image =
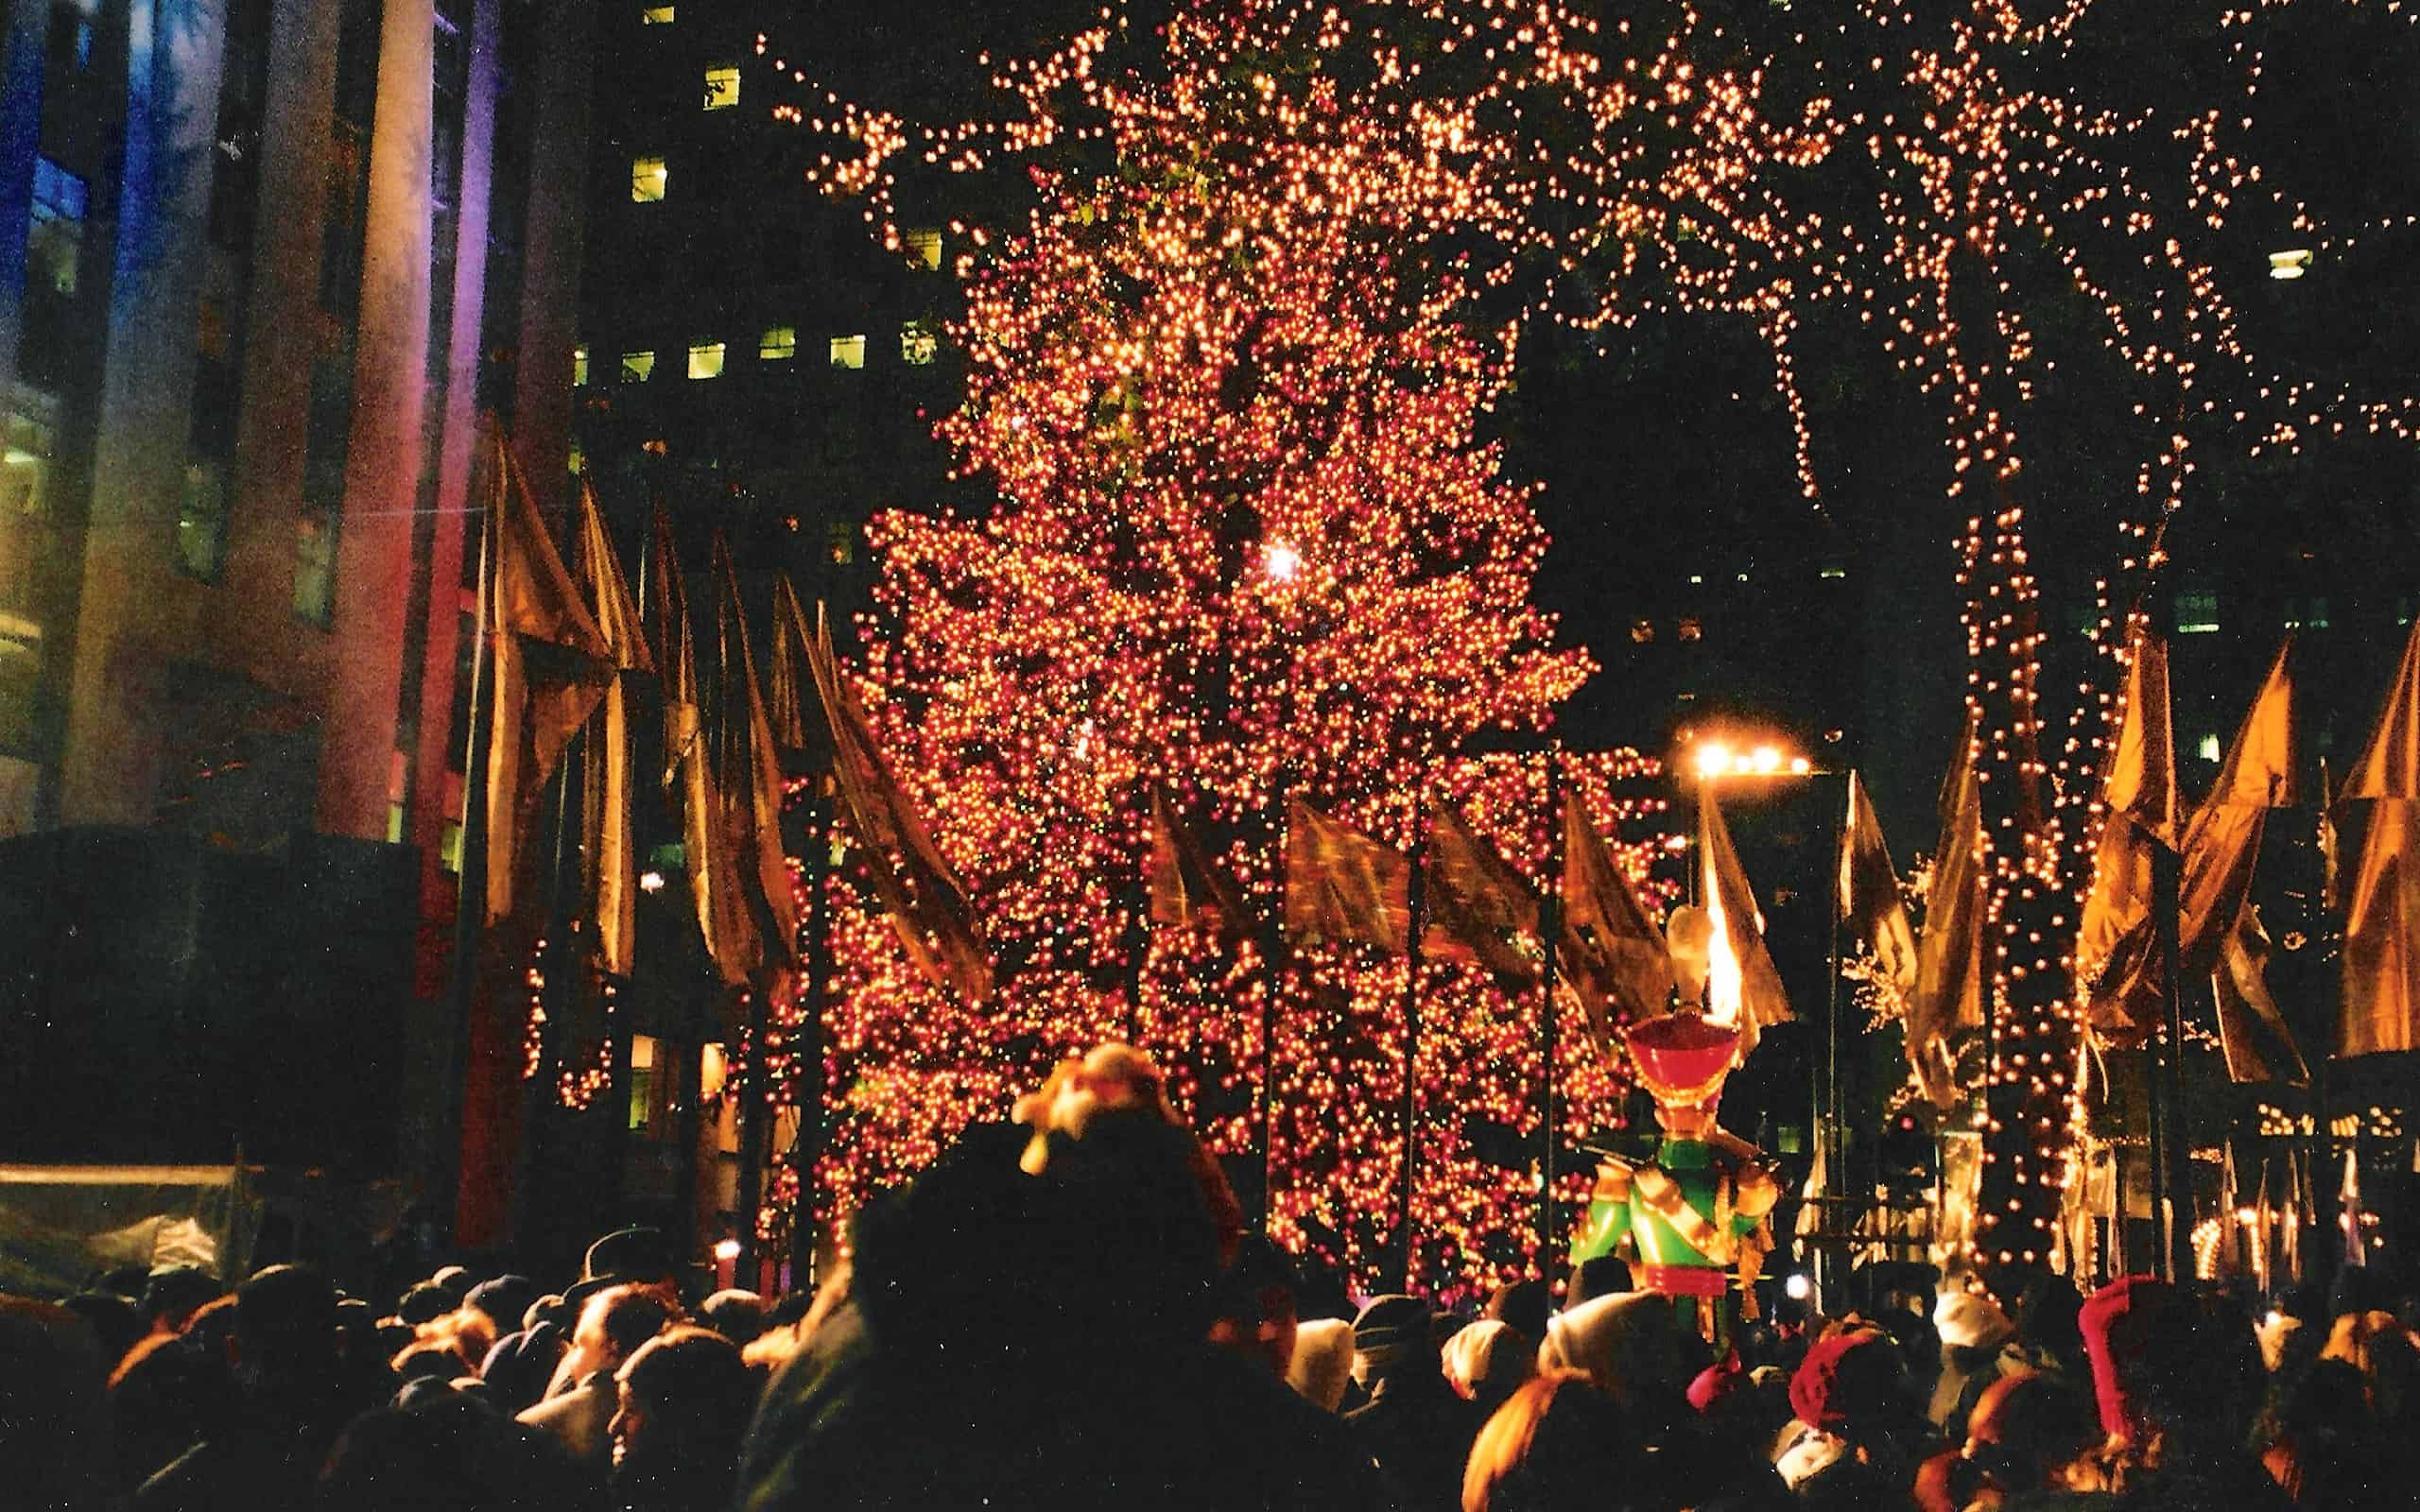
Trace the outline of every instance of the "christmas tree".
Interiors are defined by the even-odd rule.
[[[1168,1067],[1179,1101],[1219,1152],[1257,1154],[1262,1080],[1271,1064],[1270,1226],[1282,1243],[1322,1249],[1368,1280],[1394,1266],[1406,1012],[1419,1012],[1417,1280],[1441,1286],[1516,1275],[1535,1246],[1541,991],[1431,961],[1408,994],[1403,957],[1280,937],[1274,920],[1285,804],[1297,798],[1406,850],[1426,802],[1448,801],[1533,882],[1547,874],[1553,838],[1542,755],[1482,754],[1507,731],[1541,732],[1592,666],[1529,601],[1544,533],[1480,426],[1510,368],[1430,300],[1439,270],[1403,262],[1409,232],[1464,184],[1422,157],[1416,130],[1347,117],[1315,77],[1184,77],[1120,117],[1106,167],[1048,177],[1042,214],[969,276],[967,399],[942,428],[964,476],[996,490],[997,505],[974,514],[887,514],[870,531],[883,572],[859,687],[883,745],[975,898],[1002,985],[975,1004],[921,977],[842,870],[832,882],[834,973],[823,1028],[831,1121],[814,1206],[828,1220],[929,1160],[970,1120],[998,1118],[1060,1058],[1108,1038],[1134,1039]],[[1257,917],[1231,934],[1145,925],[1143,885],[1155,786],[1232,873]],[[1661,805],[1620,791],[1650,765],[1629,752],[1566,759],[1564,791],[1642,877],[1660,842],[1634,825]],[[1567,1132],[1613,1118],[1618,1086],[1573,1011],[1558,1057]],[[1558,1194],[1584,1202],[1584,1175]]]

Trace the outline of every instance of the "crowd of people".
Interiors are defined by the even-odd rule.
[[[1363,1298],[1249,1230],[1215,1163],[1171,1111],[1149,1060],[1111,1045],[1063,1067],[1005,1128],[976,1128],[919,1179],[859,1215],[848,1258],[812,1297],[685,1296],[665,1237],[645,1228],[607,1233],[559,1293],[527,1277],[444,1267],[383,1306],[347,1296],[307,1264],[273,1264],[233,1286],[193,1265],[107,1277],[61,1302],[0,1297],[0,1505],[33,1508],[660,1509],[1203,1507],[1493,1512],[1757,1512],[1761,1509],[2367,1508],[2412,1504],[2420,1470],[2420,1334],[2381,1269],[2345,1270],[2332,1295],[2296,1289],[2257,1314],[2239,1292],[2128,1278],[2085,1296],[2053,1274],[1943,1284],[1930,1305],[1830,1317],[1790,1305],[1732,1330],[1721,1355],[1660,1296],[1634,1290],[1618,1261],[1592,1261],[1559,1288],[1536,1280],[1502,1286],[1469,1316],[1409,1294]]]

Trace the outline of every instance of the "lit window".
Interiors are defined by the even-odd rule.
[[[688,350],[686,376],[692,380],[710,379],[717,377],[722,373],[724,365],[725,344],[720,342],[692,345]]]
[[[1678,639],[1685,642],[1696,642],[1702,639],[1703,632],[1702,622],[1694,617],[1684,617],[1678,621],[1676,631]]]
[[[2220,628],[2217,593],[2209,590],[2187,590],[2179,593],[2176,599],[2176,633],[2183,634],[2217,632]]]
[[[655,202],[665,199],[668,178],[666,163],[663,156],[634,158],[631,175],[631,198],[634,202]]]
[[[1824,579],[1843,579],[1846,576],[1845,568],[1839,566],[1834,565],[1823,567],[1820,573],[1820,576]]]
[[[584,451],[575,444],[569,450],[567,455],[567,469],[572,475],[579,475],[584,470]]]
[[[332,624],[335,579],[337,523],[332,515],[320,509],[306,509],[298,522],[291,599],[292,612],[298,620],[325,628]]]
[[[702,107],[706,112],[728,108],[738,104],[740,92],[740,71],[736,66],[717,66],[705,69]]]
[[[1634,622],[1631,627],[1631,637],[1635,644],[1650,644],[1655,639],[1655,630],[1651,620],[1641,619]]]
[[[825,534],[828,558],[836,565],[847,565],[853,561],[855,554],[855,527],[847,521],[834,521],[827,523]]]
[[[2221,758],[2220,736],[2215,732],[2204,732],[2200,738],[2197,747],[2197,753],[2202,760],[2211,763],[2218,763]]]
[[[2328,627],[2329,601],[2324,594],[2290,607],[2284,626],[2289,629],[2314,628],[2323,629]]]
[[[631,1077],[628,1129],[644,1137],[662,1137],[657,1060],[658,1042],[653,1036],[633,1035],[630,1054]]]
[[[215,458],[195,458],[185,469],[175,535],[177,568],[186,575],[205,582],[217,581],[224,558],[228,497],[228,469],[222,461]]]
[[[937,269],[941,266],[942,234],[938,229],[914,229],[906,232],[904,239],[905,249],[908,258],[913,265],[925,269]]]
[[[458,875],[460,868],[460,856],[462,837],[462,826],[458,819],[448,819],[443,826],[441,843],[441,868],[447,873]]]
[[[901,352],[904,363],[915,366],[930,365],[935,359],[938,350],[938,336],[930,322],[919,319],[905,322],[901,329]]]
[[[641,383],[648,380],[651,376],[655,354],[652,351],[624,352],[620,365],[620,380],[625,383]]]
[[[759,358],[768,361],[785,361],[794,359],[798,342],[794,327],[770,327],[765,329],[760,338]]]
[[[829,344],[830,365],[835,368],[857,369],[864,368],[866,352],[866,337],[862,335],[832,336]]]
[[[676,7],[671,5],[641,7],[640,15],[642,25],[669,25],[675,22]]]
[[[584,387],[589,381],[588,348],[583,345],[575,347],[573,357],[573,383],[575,387]]]

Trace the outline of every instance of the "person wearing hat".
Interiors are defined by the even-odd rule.
[[[1814,1344],[1791,1379],[1788,1394],[1794,1415],[1807,1431],[1776,1460],[1776,1469],[1793,1489],[1838,1459],[1849,1458],[1876,1467],[1898,1486],[1910,1485],[1916,1454],[1928,1435],[1910,1405],[1905,1370],[1887,1334],[1870,1328],[1846,1328]]]
[[[1432,1330],[1432,1309],[1420,1298],[1399,1294],[1373,1297],[1354,1322],[1354,1378],[1368,1393],[1368,1400],[1342,1419],[1356,1440],[1393,1487],[1397,1505],[1404,1508],[1448,1508],[1460,1503],[1465,1457],[1482,1421],[1479,1408],[1457,1395],[1444,1377],[1440,1348]]]
[[[672,1312],[661,1297],[647,1288],[624,1284],[593,1295],[582,1312],[565,1360],[575,1376],[574,1387],[518,1413],[517,1421],[555,1437],[574,1458],[601,1471],[610,1461],[612,1446],[608,1429],[619,1404],[615,1373],[641,1347],[663,1332],[672,1319]]]
[[[2111,1282],[2087,1299],[2078,1315],[2101,1425],[2110,1441],[2112,1480],[2131,1504],[2260,1508],[2288,1504],[2275,1484],[2245,1448],[2244,1433],[2264,1384],[2249,1319],[2206,1315],[2195,1297],[2150,1276],[2132,1276]]]
[[[1979,1399],[1994,1381],[2025,1369],[2023,1359],[2008,1349],[2015,1335],[2015,1327],[1996,1302],[1983,1294],[1960,1290],[1940,1294],[1933,1312],[1933,1323],[1940,1339],[1941,1371],[1927,1404],[1927,1418],[1938,1428],[1964,1423]]]

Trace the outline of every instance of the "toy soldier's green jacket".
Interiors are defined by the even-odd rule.
[[[1754,1286],[1772,1243],[1766,1219],[1778,1196],[1778,1186],[1757,1161],[1760,1151],[1718,1128],[1703,1139],[1665,1138],[1652,1160],[1634,1162],[1609,1156],[1601,1160],[1585,1224],[1571,1246],[1572,1264],[1613,1252],[1632,1261],[1635,1287],[1673,1297],[1679,1309],[1711,1337],[1728,1338],[1729,1308],[1717,1305],[1731,1295],[1735,1267],[1745,1316],[1755,1316]]]

